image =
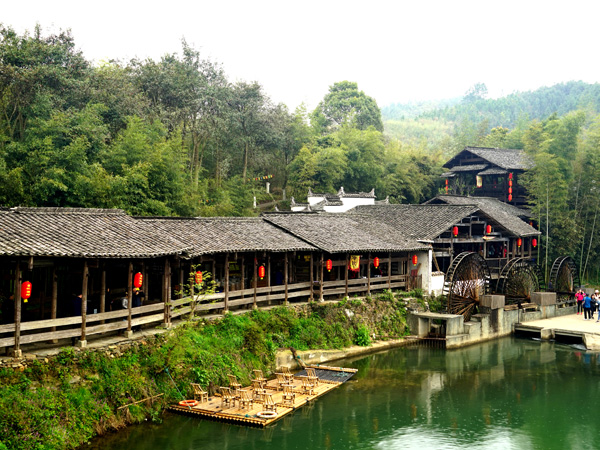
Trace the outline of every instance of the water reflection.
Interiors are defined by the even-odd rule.
[[[100,440],[85,448],[139,449],[270,449],[287,450],[313,448],[336,449],[447,449],[480,448],[492,449],[567,448],[594,448],[596,422],[593,418],[600,388],[600,355],[553,343],[506,339],[457,350],[419,349],[400,349],[335,363],[360,369],[354,378],[339,388],[266,429],[249,428],[181,416],[167,416],[162,425],[139,426]]]

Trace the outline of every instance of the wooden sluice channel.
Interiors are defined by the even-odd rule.
[[[284,392],[281,387],[281,383],[277,378],[265,381],[263,395],[259,395],[250,387],[245,387],[238,390],[248,392],[253,400],[248,405],[241,401],[241,396],[239,391],[229,405],[225,403],[222,396],[216,395],[208,397],[203,401],[187,400],[171,406],[169,409],[175,412],[215,420],[250,426],[265,427],[279,420],[290,413],[334,389],[349,379],[356,373],[358,369],[324,366],[308,366],[307,368],[293,375],[289,374],[289,385],[288,398],[284,400]],[[306,387],[306,381],[308,377],[307,369],[313,369],[318,379],[310,389]],[[271,408],[272,412],[266,410],[266,403],[270,404]],[[290,400],[289,390],[293,394]]]

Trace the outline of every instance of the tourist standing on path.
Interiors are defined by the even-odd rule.
[[[575,295],[576,300],[577,304],[577,315],[581,314],[583,311],[583,304],[584,294],[582,290],[583,289],[579,289]]]
[[[584,320],[588,320],[591,319],[592,315],[592,308],[591,310],[592,305],[592,301],[589,295],[586,293],[583,301],[584,313]]]

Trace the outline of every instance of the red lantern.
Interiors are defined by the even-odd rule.
[[[22,283],[21,288],[21,297],[26,303],[29,298],[30,298],[32,289],[32,285],[30,281],[26,281]]]
[[[508,201],[511,202],[513,197],[512,198],[512,194],[509,194],[508,197]]]
[[[513,182],[511,178],[508,183],[509,187],[512,187],[513,186]]]
[[[491,224],[490,226],[489,223],[486,227],[486,234],[490,234],[492,230]]]
[[[412,256],[412,261],[413,265],[417,265],[418,259],[417,255],[416,254]]]
[[[139,288],[142,286],[143,280],[143,274],[140,272],[139,272],[135,274],[134,279],[134,286],[135,288]]]
[[[508,177],[510,181],[511,180],[513,179],[513,173],[509,173]]]
[[[517,241],[517,246],[520,247],[521,247],[522,243],[522,239],[520,238],[518,238]]]
[[[377,257],[375,257],[373,261],[373,264],[374,268],[378,268],[380,263],[380,259]]]
[[[261,280],[265,277],[265,273],[266,273],[264,265],[260,265],[258,269],[258,275]]]
[[[538,239],[534,238],[532,240],[532,245],[534,248],[537,247],[537,240]]]
[[[512,187],[509,187],[508,189],[508,193],[511,194],[512,194]]]
[[[200,271],[196,271],[195,276],[195,283],[198,285],[202,284],[202,277],[203,279],[202,272]]]
[[[453,235],[456,237],[458,234],[458,227],[456,226],[454,226],[452,230]]]
[[[331,271],[333,266],[331,258],[330,260],[329,258],[326,262],[326,269],[329,271]]]

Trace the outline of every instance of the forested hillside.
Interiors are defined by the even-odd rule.
[[[261,211],[260,203],[285,207],[284,192],[302,202],[308,190],[335,193],[342,185],[347,192],[375,190],[378,198],[390,197],[390,202],[421,203],[440,192],[442,164],[467,145],[525,149],[537,163],[524,180],[530,191],[530,203],[544,236],[540,241],[544,267],[558,255],[574,255],[587,278],[600,278],[599,194],[595,175],[600,171],[600,85],[572,82],[493,100],[486,99],[485,85],[475,85],[460,102],[452,101],[435,110],[427,103],[403,109],[398,105],[383,110],[404,120],[384,119],[376,102],[351,81],[336,82],[312,112],[301,106],[291,113],[284,104],[274,104],[259,83],[241,81],[231,82],[220,65],[207,59],[183,40],[181,50],[154,60],[112,61],[93,66],[78,49],[69,32],[44,35],[39,28],[20,36],[7,26],[0,26],[0,205],[120,208],[135,215],[255,215]],[[252,208],[255,196],[260,207]]]
[[[0,205],[55,206],[120,208],[137,215],[253,215],[260,211],[253,208],[253,197],[267,204],[294,196],[302,200],[308,190],[336,192],[343,185],[347,191],[369,191],[374,187],[378,196],[396,201],[420,202],[435,194],[435,174],[440,173],[440,159],[384,138],[381,114],[377,103],[351,82],[336,82],[314,112],[301,107],[291,113],[285,105],[273,103],[261,85],[255,82],[231,82],[220,65],[203,57],[184,41],[180,52],[165,55],[159,60],[110,61],[96,66],[87,61],[69,32],[44,35],[39,26],[30,34],[18,35],[9,27],[0,25]],[[270,182],[270,194],[266,192],[266,182]]]

